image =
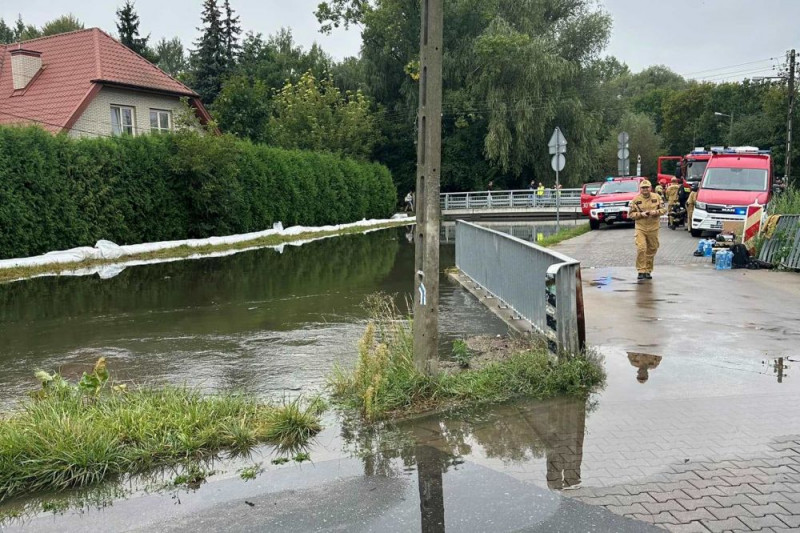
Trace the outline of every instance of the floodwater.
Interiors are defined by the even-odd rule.
[[[108,280],[93,276],[40,278],[0,285],[0,406],[8,406],[36,385],[32,375],[35,370],[60,371],[68,377],[77,377],[101,356],[106,356],[114,379],[136,383],[184,383],[207,390],[236,389],[264,397],[319,389],[334,363],[351,363],[367,316],[363,304],[365,297],[378,291],[396,295],[401,308],[412,291],[414,244],[410,227],[318,240],[299,247],[285,246],[282,251],[263,249],[222,257],[133,267]],[[508,328],[460,288],[441,277],[441,324],[443,352],[453,339],[473,334],[505,334]],[[445,242],[442,248],[441,269],[454,264],[454,244]],[[534,234],[554,232],[552,226],[540,225]]]

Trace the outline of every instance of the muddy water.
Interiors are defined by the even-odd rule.
[[[414,247],[409,229],[402,228],[322,240],[278,251],[268,248],[225,257],[128,268],[109,280],[96,277],[51,277],[0,285],[0,405],[8,405],[33,386],[32,373],[35,369],[60,370],[68,376],[77,376],[100,356],[107,356],[115,378],[140,383],[185,383],[207,389],[234,388],[260,395],[319,388],[334,362],[351,362],[367,315],[361,304],[366,296],[377,291],[396,294],[401,307],[411,291]],[[508,329],[460,288],[443,279],[441,286],[441,326],[444,350],[448,341],[471,333],[504,334]],[[442,269],[454,264],[454,244],[445,242],[442,251]]]

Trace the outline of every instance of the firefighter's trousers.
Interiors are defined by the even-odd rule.
[[[639,273],[651,273],[653,269],[654,258],[659,247],[659,229],[648,230],[644,230],[637,227],[635,230],[635,242],[637,249],[636,268]]]

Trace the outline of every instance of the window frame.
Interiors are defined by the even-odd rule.
[[[110,104],[111,122],[111,132],[113,136],[130,135],[136,135],[136,108],[133,106],[121,104]],[[123,110],[130,110],[131,123],[128,125],[124,124],[123,120],[124,116]],[[115,123],[115,112],[118,113],[119,118],[117,122],[120,129],[119,133],[114,131]],[[125,130],[129,127],[130,131]]]
[[[173,126],[172,111],[167,109],[149,108],[150,128],[150,133],[169,133],[173,131]],[[166,128],[161,126],[161,118],[162,114],[166,115],[167,120],[167,124]],[[154,112],[156,116],[157,127],[153,127],[152,121]]]

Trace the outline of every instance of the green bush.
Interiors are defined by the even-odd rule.
[[[0,258],[29,256],[78,246],[91,246],[101,238],[122,244],[205,237],[270,229],[273,223],[281,220],[284,225],[329,225],[390,216],[396,204],[396,192],[388,170],[379,164],[359,162],[333,154],[281,149],[255,144],[228,136],[203,136],[193,133],[100,139],[71,139],[63,135],[53,136],[39,128],[0,127]]]

